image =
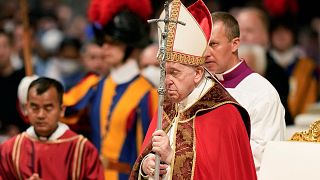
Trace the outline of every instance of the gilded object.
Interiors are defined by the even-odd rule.
[[[320,120],[318,120],[310,125],[310,128],[306,131],[301,132],[297,132],[291,137],[290,141],[295,141],[312,142],[320,142]]]

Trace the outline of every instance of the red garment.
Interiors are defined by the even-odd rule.
[[[256,174],[248,136],[240,114],[234,105],[226,104],[207,113],[196,118],[195,121],[196,147],[196,157],[194,179],[201,179],[206,180],[211,179],[234,180],[251,180],[256,179]],[[154,131],[156,126],[156,120],[154,117],[146,138],[144,142],[144,146],[150,141],[151,135]]]
[[[194,179],[204,179],[243,180],[247,180],[256,179],[256,174],[248,136],[239,112],[232,104],[226,104],[208,113],[198,117],[195,119],[196,145],[196,162]]]
[[[271,16],[282,16],[287,14],[291,14],[296,15],[299,10],[299,5],[297,0],[263,0],[263,4],[266,9]]]
[[[220,84],[216,83],[202,98],[185,111],[179,113],[175,111],[175,104],[169,104],[164,106],[163,127],[164,132],[168,132],[170,128],[170,123],[178,113],[179,121],[174,137],[176,137],[175,146],[174,162],[170,165],[173,170],[172,179],[198,179],[240,180],[256,180],[257,178],[249,140],[249,126],[244,125],[250,123],[247,112],[222,88]],[[148,132],[143,144],[143,151],[137,160],[129,179],[136,179],[139,174],[139,170],[142,159],[149,153],[151,153],[151,136],[156,128],[156,116],[150,124]]]
[[[104,179],[103,168],[99,158],[98,153],[94,146],[84,137],[75,133],[68,129],[59,139],[51,141],[41,141],[31,138],[25,133],[20,134],[3,143],[0,147],[1,158],[0,171],[0,178],[7,179],[28,179],[33,173],[38,173],[40,177],[45,180],[55,180],[87,179]]]

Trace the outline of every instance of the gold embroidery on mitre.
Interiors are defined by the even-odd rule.
[[[205,57],[195,56],[187,54],[180,53],[176,52],[167,52],[166,57],[166,61],[176,62],[178,63],[190,65],[194,66],[203,65],[205,62]]]
[[[175,33],[176,31],[177,25],[176,21],[178,20],[179,12],[181,3],[180,0],[173,0],[171,4],[172,4],[172,6],[170,14],[170,21],[172,22],[169,22],[168,29],[169,30],[167,39],[166,50],[168,52],[172,51],[175,37]]]
[[[168,30],[169,30],[167,39],[166,50],[166,61],[170,61],[194,66],[203,65],[205,61],[205,58],[203,57],[186,54],[173,51],[173,48],[175,37],[177,27],[177,23],[176,23],[178,20],[181,3],[181,1],[179,0],[173,0],[172,2],[172,6],[170,16],[170,21],[171,21],[168,26]],[[163,59],[159,55],[158,59]]]

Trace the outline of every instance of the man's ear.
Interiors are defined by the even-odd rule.
[[[203,76],[204,72],[204,67],[200,66],[196,66],[198,67],[195,67],[195,75],[194,82],[197,84],[200,82]]]
[[[60,115],[61,118],[64,117],[66,108],[64,105],[62,105],[60,106],[61,110]]]
[[[237,37],[233,39],[232,40],[231,44],[232,42],[232,53],[234,53],[238,50],[240,43],[240,39],[241,38]]]

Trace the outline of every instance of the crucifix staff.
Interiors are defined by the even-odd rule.
[[[162,120],[163,106],[165,91],[165,83],[164,85],[165,79],[165,74],[166,76],[165,67],[166,62],[167,48],[166,50],[167,43],[168,31],[169,23],[177,23],[183,25],[185,25],[185,23],[180,21],[176,21],[170,20],[169,13],[169,4],[167,0],[164,5],[165,14],[165,18],[163,19],[154,19],[148,20],[148,23],[156,23],[161,22],[165,23],[163,32],[161,32],[161,36],[160,43],[161,44],[160,48],[160,52],[158,55],[157,59],[159,60],[160,68],[160,84],[158,88],[159,101],[158,102],[158,112],[157,116],[158,116],[157,126],[157,130],[161,130],[162,128]],[[156,154],[155,159],[155,171],[154,178],[155,180],[159,180],[160,164],[160,158],[158,154]]]

